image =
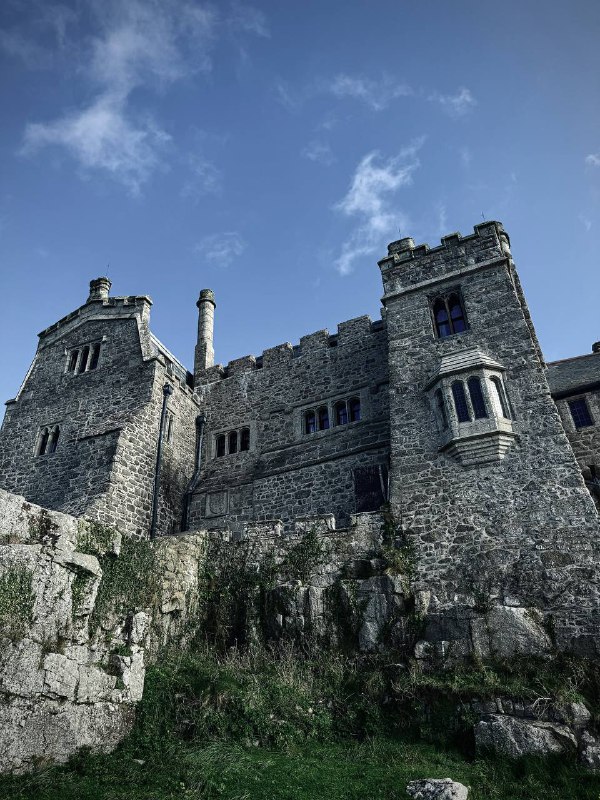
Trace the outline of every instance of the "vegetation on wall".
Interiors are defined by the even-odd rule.
[[[0,629],[1,635],[15,641],[20,640],[26,633],[32,621],[35,596],[32,590],[32,572],[24,567],[16,566],[9,569],[0,576]]]

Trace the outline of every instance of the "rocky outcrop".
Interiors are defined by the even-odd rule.
[[[572,731],[566,726],[540,721],[529,721],[509,716],[499,715],[491,715],[476,724],[474,731],[477,748],[481,750],[490,750],[514,758],[526,755],[539,755],[575,753],[577,749],[577,740]]]
[[[406,790],[408,795],[415,800],[468,800],[469,789],[461,783],[455,782],[449,778],[444,779],[426,779],[411,781],[407,786]]]

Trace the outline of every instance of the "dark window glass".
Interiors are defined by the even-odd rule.
[[[443,338],[451,334],[452,330],[451,330],[447,308],[444,299],[438,299],[434,305],[434,314],[437,334],[439,338]]]
[[[345,401],[340,401],[335,404],[335,419],[336,425],[344,425],[348,423],[348,415],[346,403]]]
[[[78,350],[73,350],[70,354],[67,368],[68,372],[73,372],[75,369],[79,352]]]
[[[81,373],[85,372],[88,358],[89,354],[89,348],[90,347],[86,346],[82,349],[78,372]]]
[[[353,422],[359,421],[361,419],[361,415],[360,402],[359,398],[351,398],[349,401],[349,411],[350,421]]]
[[[307,434],[314,433],[316,430],[316,417],[314,411],[307,411],[305,414],[305,421],[304,432]]]
[[[229,433],[229,453],[231,454],[237,452],[238,444],[238,436],[237,431],[233,431]]]
[[[504,389],[499,378],[493,376],[490,380],[494,389],[495,395],[497,399],[501,409],[502,416],[506,419],[510,419],[507,401],[505,396]]]
[[[448,422],[447,415],[444,398],[441,389],[436,389],[435,395],[436,403],[440,420],[442,425],[442,429],[444,430],[448,428]]]
[[[225,455],[225,444],[226,442],[224,433],[216,437],[216,453],[217,457],[221,457]]]
[[[325,430],[329,429],[330,425],[329,420],[329,415],[328,408],[324,406],[318,409],[318,418],[319,430]]]
[[[44,455],[47,449],[49,437],[49,432],[48,428],[44,428],[41,432],[38,448],[38,455]]]
[[[433,313],[435,324],[436,332],[439,338],[444,338],[452,334],[462,332],[467,329],[466,321],[463,307],[459,294],[454,293],[446,297],[437,298],[433,304]]]
[[[60,433],[59,426],[55,426],[49,439],[46,453],[54,453],[57,447]]]
[[[470,421],[470,417],[465,394],[464,384],[460,381],[455,381],[452,385],[452,390],[457,417],[459,422],[465,422]]]
[[[242,428],[240,436],[240,451],[248,451],[250,447],[250,428]]]
[[[472,406],[475,418],[484,418],[488,416],[480,380],[478,377],[470,377],[468,380],[468,387]]]
[[[96,344],[92,347],[89,368],[89,370],[93,370],[97,368],[99,359],[100,349],[100,344]]]
[[[594,424],[590,414],[588,406],[585,398],[579,398],[568,403],[575,427],[579,428],[591,426]]]

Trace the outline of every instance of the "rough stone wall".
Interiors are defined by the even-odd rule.
[[[226,369],[215,366],[196,378],[198,394],[207,416],[203,453],[203,468],[191,508],[190,527],[210,527],[241,524],[246,521],[280,518],[286,524],[296,516],[332,513],[342,525],[357,509],[354,470],[382,465],[385,480],[388,456],[389,423],[386,332],[383,323],[372,324],[366,316],[340,324],[336,337],[322,331],[302,338],[300,346],[295,348],[287,344],[267,350],[260,359],[248,357],[231,362]],[[332,416],[335,400],[360,397],[361,420],[336,427],[331,415],[329,429],[309,434],[303,433],[303,413],[327,404]],[[216,436],[245,426],[250,428],[250,450],[216,458]]]
[[[600,537],[598,519],[548,389],[544,368],[514,271],[506,234],[498,223],[476,225],[474,236],[447,236],[438,248],[416,247],[407,239],[390,245],[388,257],[380,262],[385,289],[390,363],[391,469],[391,501],[397,518],[414,545],[416,577],[414,590],[431,591],[428,639],[467,641],[472,618],[478,607],[500,604],[541,608],[560,646],[590,653],[600,647],[600,583],[597,560]],[[459,363],[474,346],[504,368],[503,379],[513,412],[511,420],[495,427],[509,431],[505,456],[466,465],[448,450],[430,393],[431,380],[442,363]],[[458,287],[462,293],[469,329],[441,340],[435,336],[429,302],[442,290]],[[492,438],[483,423],[458,423],[452,402],[447,403],[450,427],[463,436],[473,424],[471,443]]]
[[[0,486],[23,495],[30,501],[75,515],[86,515],[138,536],[147,536],[162,398],[162,384],[168,380],[175,388],[168,404],[175,417],[173,440],[165,445],[161,505],[160,528],[169,533],[179,527],[183,489],[193,472],[194,464],[196,406],[191,389],[183,378],[168,365],[166,356],[158,349],[148,330],[150,301],[146,297],[132,298],[111,298],[105,302],[90,302],[43,332],[35,359],[16,400],[9,402],[0,434]],[[97,368],[79,374],[66,370],[70,351],[94,341],[102,344]],[[56,452],[36,456],[41,427],[60,425],[60,435]]]
[[[135,705],[142,697],[146,663],[156,657],[161,645],[183,646],[194,633],[193,616],[198,600],[198,573],[205,549],[204,534],[164,538],[154,543],[123,540],[118,532],[100,525],[32,505],[20,497],[0,490],[0,723],[0,771],[24,771],[51,761],[64,761],[83,745],[102,752],[111,750],[131,730]]]
[[[585,480],[599,510],[600,510],[600,390],[578,393],[577,397],[585,397],[594,424],[588,427],[576,428],[569,409],[567,398],[556,399],[556,403],[564,428]],[[598,360],[600,366],[600,354]]]

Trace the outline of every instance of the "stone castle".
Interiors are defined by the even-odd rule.
[[[333,335],[325,329],[222,366],[214,364],[213,326],[216,303],[211,290],[201,290],[193,374],[150,332],[150,299],[146,296],[112,297],[108,278],[93,279],[86,303],[40,333],[36,355],[15,399],[9,401],[0,436],[0,483],[16,516],[23,500],[63,514],[53,519],[82,518],[116,529],[135,540],[158,537],[165,548],[172,539],[182,553],[201,534],[232,542],[259,539],[263,550],[279,548],[313,526],[348,545],[345,566],[340,555],[308,586],[293,585],[294,609],[281,604],[273,615],[273,626],[317,624],[330,582],[355,578],[367,611],[359,635],[361,650],[377,649],[380,634],[395,612],[418,615],[425,625],[417,657],[432,649],[440,656],[496,651],[502,654],[548,652],[550,628],[553,647],[586,656],[600,656],[600,341],[590,354],[548,364],[543,357],[512,258],[508,234],[499,222],[484,222],[469,235],[449,234],[438,247],[418,246],[408,237],[391,243],[379,266],[383,281],[382,318],[373,322],[366,315],[340,324]],[[402,581],[392,578],[373,547],[359,544],[390,522],[408,568]],[[101,572],[79,552],[71,535],[69,560],[52,544],[52,561],[78,575],[85,570],[96,591]],[[189,595],[175,590],[156,614],[180,613]],[[20,516],[8,541],[33,544]],[[77,640],[70,621],[62,622],[77,643],[93,641],[80,625]],[[61,686],[50,666],[39,680]],[[515,632],[509,648],[503,636],[508,625]],[[122,623],[115,636],[132,627]],[[188,578],[198,569],[185,567]]]

